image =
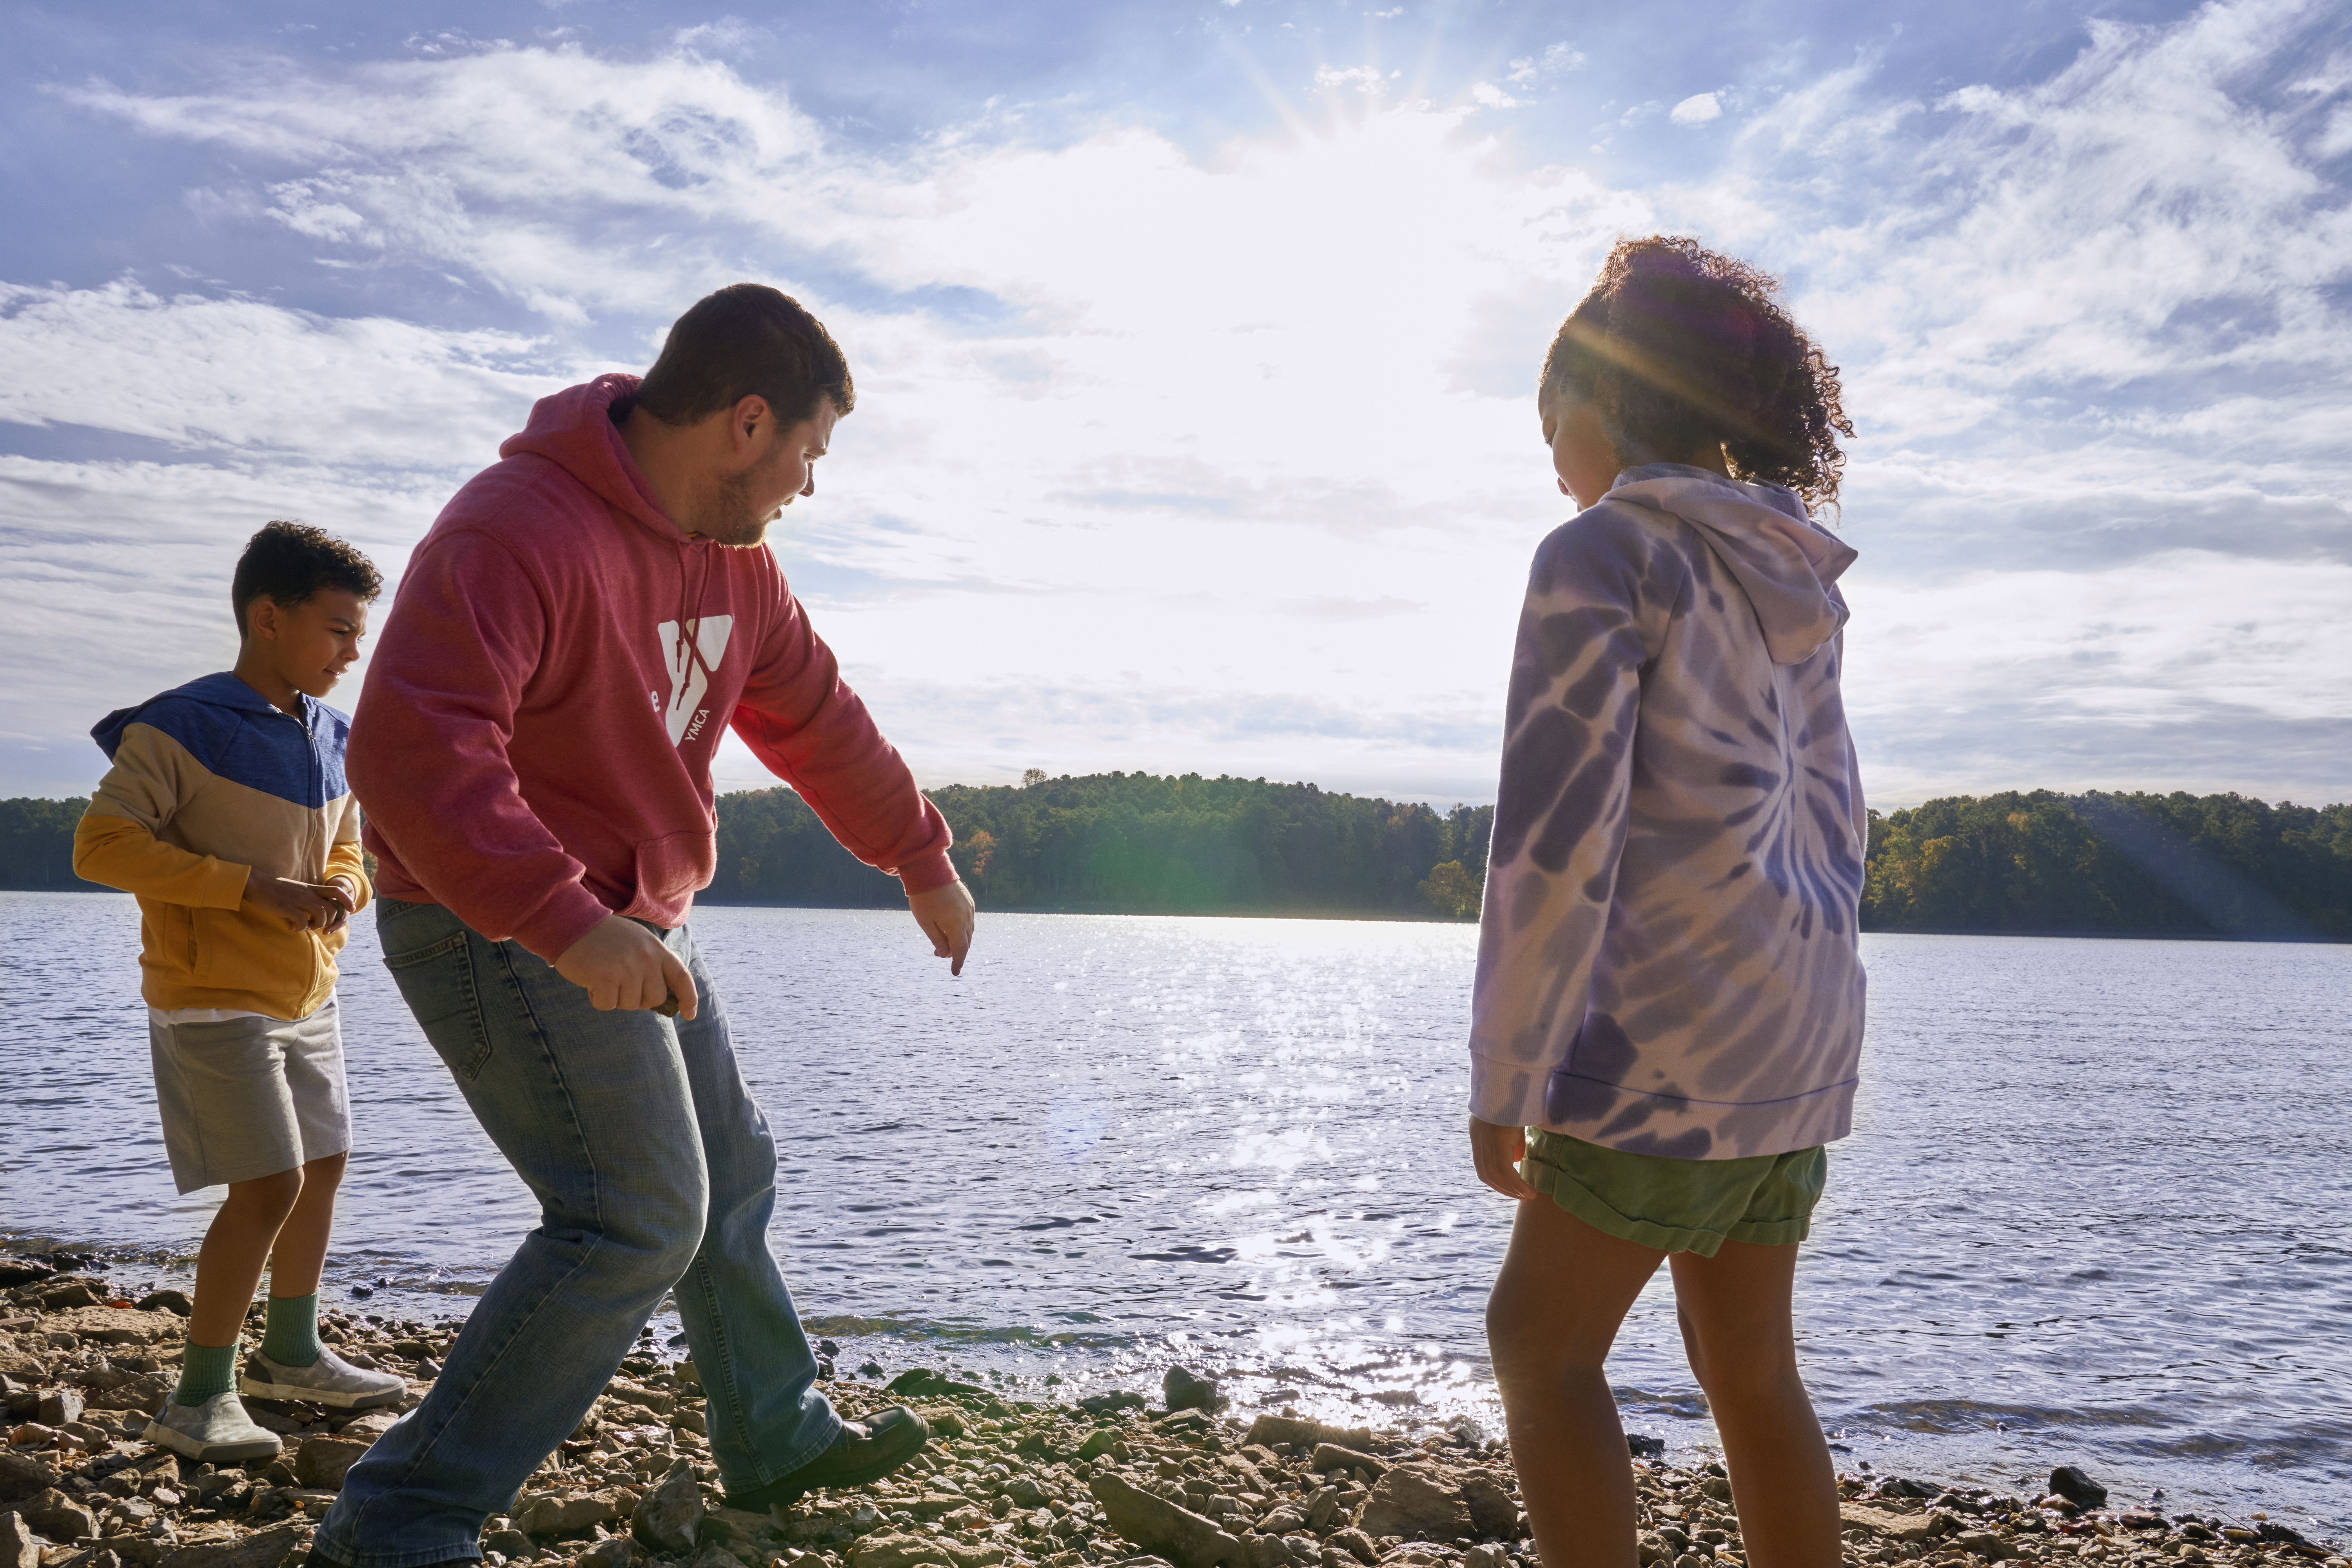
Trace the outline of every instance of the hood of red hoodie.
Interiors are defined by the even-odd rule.
[[[616,372],[537,400],[524,429],[506,440],[498,450],[501,458],[531,454],[557,463],[605,502],[671,542],[686,542],[687,532],[665,513],[632,458],[614,416],[614,406],[633,398],[643,378]]]

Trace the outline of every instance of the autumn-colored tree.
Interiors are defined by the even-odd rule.
[[[985,879],[996,844],[993,835],[983,828],[976,831],[967,839],[956,845],[951,852],[951,859],[955,860],[963,878],[968,881],[978,882]]]

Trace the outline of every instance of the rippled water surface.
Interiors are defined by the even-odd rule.
[[[949,1364],[1031,1384],[1152,1385],[1171,1358],[1227,1373],[1239,1400],[1373,1419],[1496,1418],[1479,1321],[1510,1213],[1471,1178],[1460,1135],[1461,1046],[1474,933],[1463,926],[990,915],[965,977],[952,983],[898,913],[708,908],[695,921],[782,1151],[776,1241],[805,1315],[857,1363]],[[1831,1183],[1799,1273],[1807,1376],[1844,1463],[2002,1484],[2079,1461],[2126,1497],[2352,1526],[2352,950],[2315,946],[1893,936],[1867,938],[1873,1021],[1856,1135],[1833,1148]],[[103,894],[0,894],[8,1132],[0,1145],[0,1232],[147,1249],[161,1260],[191,1254],[217,1194],[173,1195],[153,1119],[131,900]],[[341,987],[359,1133],[328,1293],[375,1280],[375,1310],[460,1311],[535,1217],[383,979],[363,917]],[[1712,1440],[1681,1353],[1663,1272],[1627,1323],[1612,1364],[1630,1426],[1690,1447]]]

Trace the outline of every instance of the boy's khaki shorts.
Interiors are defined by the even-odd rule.
[[[151,1050],[165,1145],[179,1193],[274,1174],[350,1150],[351,1130],[338,1012],[332,998],[307,1017],[289,1022],[248,1015],[211,1022],[165,1024],[150,1019]]]
[[[1826,1177],[1826,1151],[1820,1145],[1786,1153],[1714,1161],[1679,1159],[1612,1150],[1545,1130],[1530,1128],[1522,1170],[1529,1182],[1569,1213],[1610,1235],[1650,1247],[1713,1257],[1726,1239],[1761,1245],[1790,1245],[1805,1238]]]

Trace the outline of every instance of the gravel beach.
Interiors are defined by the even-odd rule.
[[[813,1496],[770,1517],[727,1509],[709,1455],[693,1364],[662,1358],[650,1344],[628,1358],[577,1431],[484,1530],[485,1562],[609,1568],[1077,1568],[1081,1563],[1160,1568],[1536,1568],[1506,1447],[1470,1429],[1425,1434],[1332,1426],[1287,1414],[1223,1415],[1213,1382],[1171,1367],[1159,1402],[1120,1393],[1067,1404],[1029,1403],[938,1369],[828,1379],[824,1389],[847,1417],[904,1403],[927,1418],[933,1441],[910,1465],[881,1483]],[[404,1375],[409,1393],[394,1406],[364,1414],[250,1400],[248,1409],[285,1442],[279,1458],[238,1468],[193,1467],[137,1436],[175,1382],[188,1300],[173,1289],[126,1298],[121,1279],[7,1258],[0,1300],[0,1394],[7,1404],[7,1445],[0,1454],[0,1568],[274,1568],[298,1561],[352,1462],[427,1389],[457,1325],[330,1310],[321,1332],[350,1361]],[[2265,1519],[2143,1513],[2107,1507],[2095,1479],[2062,1470],[2042,1497],[2016,1497],[1893,1476],[1843,1476],[1847,1563],[2079,1561],[2102,1564],[2319,1563],[2351,1568],[2341,1542],[2308,1541]],[[1642,1563],[1692,1568],[1744,1563],[1728,1482],[1716,1465],[1691,1469],[1637,1457]]]

